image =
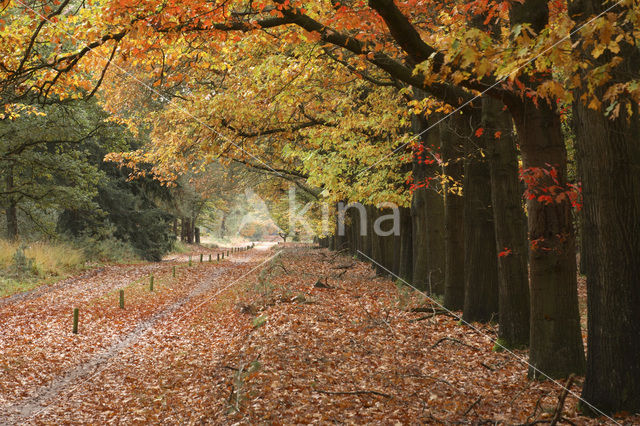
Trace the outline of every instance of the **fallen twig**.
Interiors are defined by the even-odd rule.
[[[562,418],[562,411],[563,411],[566,398],[573,383],[575,377],[572,373],[568,378],[562,391],[559,397],[557,406],[553,417],[550,424],[552,426],[556,425],[558,421]]]
[[[495,368],[489,365],[484,363],[485,362],[481,362],[481,365],[487,369],[491,371],[495,371]]]
[[[380,322],[384,324],[395,337],[396,334],[395,332],[388,322],[381,318],[379,319],[374,318],[359,299],[356,299],[358,303],[373,323],[379,324]]]
[[[323,278],[319,278],[313,286],[313,287],[317,288],[321,288],[328,289],[332,288],[332,287],[328,285],[328,277],[323,277],[325,278],[325,282],[323,284],[322,279]]]
[[[378,391],[372,390],[367,390],[345,391],[328,391],[317,389],[312,389],[316,392],[325,394],[336,395],[353,395],[370,394],[379,396],[387,398],[392,398],[392,396]]]
[[[449,337],[444,337],[439,340],[433,345],[432,344],[431,349],[435,348],[436,347],[441,343],[448,340],[457,343],[475,350],[479,350],[480,349],[476,347],[468,344],[457,339]]]
[[[240,369],[230,366],[226,365],[221,368],[223,368],[238,372],[239,370]]]
[[[527,418],[526,422],[521,425],[521,426],[525,426],[546,422],[544,421],[532,421],[529,419],[534,419],[537,417],[537,413],[541,406],[542,399],[547,396],[548,396],[549,392],[548,392],[541,394],[537,401],[535,406],[534,408],[534,412],[529,416]]]
[[[510,405],[514,405],[513,404],[515,401],[522,393],[530,388],[532,381],[528,381],[526,386],[518,391],[514,397],[510,400]]]
[[[333,266],[332,269],[349,269],[357,264],[355,263],[353,263],[349,265],[341,265]]]
[[[437,312],[414,319],[408,321],[411,322],[417,322],[432,318],[436,316],[442,315],[450,317],[455,319],[458,318],[454,315],[446,311],[435,311]]]
[[[410,312],[418,313],[433,312],[438,312],[442,311],[443,312],[448,312],[441,309],[439,309],[433,306],[419,306],[421,307],[416,307],[411,309]]]
[[[475,407],[482,399],[482,397],[478,397],[467,409],[464,413],[463,416],[467,416],[471,410],[475,408]]]

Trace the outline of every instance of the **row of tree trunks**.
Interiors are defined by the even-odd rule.
[[[500,321],[502,344],[506,346],[525,346],[529,338],[529,301],[527,267],[526,225],[522,205],[522,192],[518,178],[517,155],[510,116],[502,111],[502,104],[487,98],[482,115],[455,115],[447,125],[427,130],[428,122],[414,116],[413,129],[422,136],[423,147],[414,162],[414,182],[421,184],[414,193],[411,209],[400,209],[400,235],[389,242],[388,237],[376,236],[372,224],[384,213],[372,206],[367,207],[367,223],[366,236],[360,234],[360,212],[355,208],[348,209],[345,218],[349,225],[346,244],[355,252],[361,250],[380,264],[375,268],[381,274],[388,270],[430,294],[444,295],[445,305],[448,309],[462,310],[466,321],[488,321],[497,316]],[[437,190],[443,166],[434,161],[441,145],[445,174],[448,178],[443,194]],[[485,136],[475,137],[475,129],[486,126]],[[508,255],[501,257],[498,265],[498,250],[508,250]],[[503,140],[494,140],[497,131],[505,135]],[[495,204],[501,208],[496,211],[491,206]],[[465,191],[461,191],[463,179]]]
[[[181,217],[181,241],[185,243],[192,244],[200,244],[200,229],[195,226],[195,220],[187,217]]]
[[[526,343],[526,331],[529,326],[530,360],[530,378],[549,377],[559,378],[588,371],[582,396],[597,407],[609,412],[620,410],[636,411],[640,406],[640,366],[636,361],[640,348],[640,291],[638,287],[640,244],[640,194],[640,147],[637,142],[640,125],[637,101],[632,99],[629,114],[622,107],[616,120],[609,120],[600,112],[590,111],[581,104],[576,107],[580,125],[578,140],[581,160],[580,171],[589,187],[585,192],[583,249],[589,292],[589,361],[586,367],[578,311],[574,228],[570,201],[567,196],[550,199],[539,196],[550,188],[567,188],[567,155],[559,113],[555,102],[495,91],[507,106],[515,125],[523,160],[523,174],[535,177],[528,182],[527,217],[529,248],[522,240],[523,216],[517,205],[518,183],[514,179],[513,140],[489,149],[489,166],[472,162],[467,158],[465,200],[455,191],[455,185],[462,177],[459,133],[445,129],[441,138],[446,175],[451,179],[445,189],[444,225],[445,235],[445,303],[449,308],[458,309],[464,305],[465,311],[478,300],[468,293],[478,289],[472,281],[482,257],[478,250],[479,237],[488,235],[490,226],[478,220],[495,221],[493,255],[501,252],[498,275],[501,336],[511,344]],[[537,34],[546,28],[549,20],[549,9],[547,0],[526,0],[512,3],[509,22],[514,26],[526,24]],[[424,270],[413,268],[415,280],[431,272],[427,244],[422,239],[429,228],[420,209],[424,200],[421,193],[413,202],[413,260],[427,263]],[[625,62],[616,69],[610,84],[635,76],[640,65],[638,46],[630,46],[624,54]],[[573,18],[580,22],[608,7],[602,0],[571,1]],[[533,72],[518,75],[519,82],[533,92],[547,76]],[[484,105],[490,113],[483,117],[482,125],[509,126],[497,112],[497,105]],[[388,265],[389,259],[381,238],[372,238],[372,256]],[[495,211],[487,209],[487,193],[477,186],[488,174],[492,177],[490,198]],[[466,118],[464,114],[455,114],[446,123],[455,130],[466,125],[455,121]],[[529,251],[529,299],[527,295],[525,254]],[[525,324],[527,299],[530,303],[530,323]],[[481,277],[480,281],[495,288],[495,280]],[[611,59],[606,53],[600,57],[605,62]],[[387,20],[392,32],[399,29]],[[465,253],[466,262],[460,262],[461,253]],[[603,97],[604,89],[595,96]],[[423,280],[421,286],[431,287]],[[485,264],[487,271],[495,269]],[[394,2],[385,2],[387,8]],[[593,59],[587,50],[585,56]]]
[[[501,104],[485,104],[483,115],[466,113],[453,115],[436,133],[440,142],[444,173],[447,179],[444,188],[444,209],[421,211],[421,207],[428,206],[426,189],[416,193],[412,205],[411,227],[406,217],[402,222],[400,238],[378,236],[374,231],[360,246],[365,248],[370,240],[372,257],[380,274],[390,271],[397,276],[403,267],[403,253],[408,254],[408,236],[403,240],[402,235],[410,231],[413,280],[432,294],[442,294],[433,288],[429,238],[430,216],[443,218],[444,252],[444,301],[446,308],[462,311],[467,321],[488,321],[498,313],[501,324],[500,336],[505,346],[520,346],[532,341],[530,376],[537,377],[542,373],[554,377],[561,377],[584,369],[584,356],[581,345],[577,304],[573,231],[569,203],[545,204],[532,197],[528,202],[530,237],[534,244],[531,254],[531,287],[534,293],[531,303],[531,328],[529,321],[529,300],[526,257],[527,252],[514,140],[510,136],[511,119],[502,113]],[[525,167],[539,168],[553,165],[561,182],[566,184],[566,153],[558,116],[552,108],[542,106],[537,109],[532,101],[524,110],[510,105],[523,149]],[[373,224],[384,212],[370,205],[367,223]],[[486,142],[489,136],[479,137],[474,131],[483,126],[490,128],[492,147]],[[423,174],[416,179],[429,179],[424,163],[414,165],[414,170]],[[503,144],[496,144],[495,135],[498,131],[504,134]],[[504,253],[498,264],[498,250]],[[501,206],[496,213],[491,205]],[[342,237],[336,236],[336,246]]]

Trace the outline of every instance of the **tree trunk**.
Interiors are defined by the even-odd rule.
[[[402,233],[402,229],[400,235],[394,235],[389,237],[391,241],[390,245],[392,248],[391,258],[392,266],[391,270],[394,275],[399,276],[400,271],[402,243],[401,237]]]
[[[567,199],[548,203],[535,196],[528,197],[527,205],[530,248],[530,267],[531,315],[529,376],[533,378],[541,377],[542,373],[555,378],[565,377],[573,373],[582,374],[586,366],[580,328],[577,293],[575,241],[572,219],[571,205]],[[537,107],[530,99],[510,105],[518,133],[525,169],[531,171],[555,171],[557,183],[548,174],[542,174],[531,191],[536,192],[553,185],[566,188],[567,159],[559,115],[545,102],[540,102]]]
[[[181,217],[181,241],[184,243],[188,242],[187,241],[187,221],[189,220],[184,217]]]
[[[463,319],[469,322],[487,322],[498,317],[498,281],[497,258],[495,239],[495,232],[491,202],[491,189],[489,163],[484,152],[486,137],[475,137],[474,133],[476,129],[481,127],[481,121],[480,110],[471,114],[463,114],[471,124],[466,133],[470,134],[465,159],[464,188],[464,220],[465,238],[464,257],[465,285],[464,296]]]
[[[460,119],[460,115],[455,114],[441,126],[441,138],[443,158],[445,162],[444,172],[451,181],[445,187],[445,218],[444,222],[445,248],[445,283],[444,306],[452,310],[459,310],[463,308],[464,302],[464,280],[465,276],[464,269],[464,201],[461,189],[463,174],[464,143],[454,129],[467,125],[464,121]]]
[[[6,211],[7,233],[7,238],[11,241],[17,240],[19,234],[18,229],[17,206],[17,202],[13,194],[9,194],[8,197]],[[8,167],[7,174],[5,178],[6,188],[7,192],[11,193],[14,188],[14,182],[13,167]]]
[[[638,358],[640,351],[640,290],[637,283],[640,272],[640,196],[640,147],[637,140],[640,130],[637,107],[630,122],[626,115],[611,122],[599,113],[579,105],[575,110],[580,121],[578,139],[585,153],[584,185],[589,184],[590,189],[584,193],[584,211],[589,223],[594,225],[591,230],[591,266],[587,271],[588,307],[588,350],[586,379],[582,395],[590,404],[609,413],[620,411],[640,411],[640,364]]]
[[[377,275],[381,276],[385,274],[383,266],[384,251],[383,238],[376,233],[372,231],[371,235],[372,243],[372,254],[371,258],[374,260],[374,264],[375,270]],[[379,209],[371,205],[371,211],[369,215],[372,225],[379,216]],[[373,231],[373,225],[371,230]]]
[[[527,206],[530,247],[530,295],[531,299],[530,360],[529,377],[541,377],[542,373],[555,378],[565,377],[573,373],[582,374],[585,368],[585,360],[580,327],[577,293],[575,242],[571,206],[567,199],[548,203],[533,196],[528,198]],[[547,101],[540,99],[537,105],[527,96],[515,96],[505,100],[514,119],[522,152],[525,171],[555,170],[555,180],[549,175],[542,175],[533,190],[554,185],[566,188],[567,158],[559,114],[554,110],[555,100]],[[549,8],[546,0],[525,0],[521,3],[515,1],[509,11],[511,26],[529,24],[537,34],[549,23]],[[538,78],[545,79],[549,76],[532,74],[518,77],[525,86],[535,90]]]
[[[436,126],[421,136],[422,149],[414,153],[413,170],[414,183],[419,184],[429,180],[428,187],[417,187],[413,193],[411,209],[413,228],[412,236],[413,246],[413,285],[420,289],[439,295],[444,295],[445,264],[444,205],[444,199],[441,193],[442,189],[438,180],[434,179],[441,171],[440,167],[434,160],[433,155],[441,153],[439,128]],[[412,121],[414,133],[419,134],[429,127],[429,123],[423,116],[414,116]]]
[[[14,241],[18,239],[19,232],[18,230],[17,203],[12,199],[10,198],[8,206],[6,210],[7,230],[7,237],[10,241]]]
[[[529,325],[530,305],[527,258],[528,252],[526,237],[526,221],[522,205],[522,190],[520,185],[517,154],[513,131],[512,119],[508,113],[502,111],[503,104],[486,96],[483,100],[483,126],[485,130],[485,137],[489,139],[486,144],[491,176],[491,192],[495,229],[496,250],[503,253],[498,259],[499,295],[499,333],[500,343],[507,348],[528,346],[530,329]],[[496,132],[501,132],[500,137],[496,137]]]
[[[194,244],[196,241],[196,229],[195,224],[196,220],[194,216],[193,218],[190,219],[190,221],[189,240],[190,244]]]
[[[363,236],[362,241],[362,247],[361,251],[367,256],[372,257],[372,232],[373,234],[372,219],[373,221],[371,207],[369,206],[365,206],[366,217],[365,219],[366,231],[366,235]]]
[[[413,283],[413,240],[412,236],[413,232],[412,222],[411,209],[407,207],[403,207],[399,209],[401,218],[400,229],[401,234],[400,237],[401,242],[400,246],[400,262],[398,274],[402,279],[409,283]]]
[[[638,360],[640,352],[640,261],[640,146],[637,141],[640,130],[640,112],[637,102],[623,95],[618,117],[605,117],[602,111],[594,111],[578,100],[574,106],[576,140],[582,166],[580,170],[583,176],[584,230],[588,232],[587,248],[588,336],[586,377],[581,396],[595,407],[607,413],[621,412],[640,412],[640,364]],[[610,85],[625,82],[637,75],[640,64],[640,53],[637,47],[621,42],[617,56],[625,60],[610,72],[611,78],[605,86],[596,89],[595,94],[600,100]],[[598,0],[586,0],[579,2],[570,2],[570,13],[578,25],[609,6]],[[606,51],[594,62],[593,67],[609,62],[613,56]],[[582,53],[592,59],[588,46],[581,45]],[[631,116],[627,113],[624,101],[631,103]],[[574,98],[580,100],[582,94],[578,90]],[[593,411],[592,407],[582,406],[587,411]],[[627,33],[631,30],[630,26],[624,29]]]
[[[360,214],[358,210],[351,209],[351,215],[350,213],[351,218],[350,227],[351,225],[350,234],[351,234],[350,249],[351,253],[355,255],[359,249],[360,244],[360,231],[359,233],[360,225]]]
[[[226,226],[227,214],[223,212],[223,216],[222,216],[219,234],[219,237],[223,239],[226,234],[226,230],[227,232]]]

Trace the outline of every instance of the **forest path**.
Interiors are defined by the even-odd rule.
[[[199,262],[199,256],[192,256],[193,266],[175,260],[153,264],[113,266],[0,305],[0,424],[332,424],[526,424],[550,422],[563,390],[554,382],[527,381],[527,366],[516,358],[526,359],[527,351],[492,352],[496,331],[491,324],[474,324],[475,330],[438,311],[437,306],[424,297],[375,273],[371,266],[348,255],[299,244],[263,245],[249,251],[234,253],[223,262]],[[577,410],[577,399],[569,394],[563,409],[563,417],[574,424],[609,424],[605,420],[582,417]],[[80,307],[80,333],[71,334],[72,308]],[[124,286],[126,296],[125,309],[118,308],[117,291]],[[623,419],[622,424],[640,424],[640,416]],[[149,292],[149,275],[155,273],[155,292]],[[578,393],[582,378],[577,379],[571,390]]]
[[[174,261],[150,264],[108,266],[23,294],[0,300],[0,424],[22,424],[41,412],[86,380],[91,380],[93,375],[132,345],[138,345],[159,322],[168,321],[176,315],[209,296],[239,273],[262,261],[269,254],[263,250],[236,252],[222,262],[208,262],[208,256],[202,264],[195,257],[191,267],[184,263]],[[74,335],[71,331],[73,310],[80,308],[80,334]],[[118,292],[121,288],[125,290],[125,310],[118,307]],[[150,273],[154,275],[154,292],[149,290]],[[175,265],[176,277],[171,276]]]

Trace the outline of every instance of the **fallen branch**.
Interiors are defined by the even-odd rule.
[[[447,311],[440,309],[437,308],[433,306],[419,306],[421,307],[416,307],[411,309],[410,312],[417,313],[436,312],[447,312]]]
[[[575,377],[572,373],[568,378],[562,391],[559,397],[558,403],[553,417],[550,424],[551,426],[555,426],[562,417],[562,413],[564,408],[565,401],[568,394],[573,383]]]
[[[333,395],[355,395],[370,394],[379,396],[387,398],[392,398],[391,395],[380,392],[373,390],[367,390],[345,391],[327,391],[313,388],[314,391],[319,393]]]
[[[457,339],[449,337],[444,337],[439,340],[433,345],[432,344],[431,349],[433,349],[439,345],[441,343],[448,340],[449,341],[457,343],[470,348],[474,350],[480,350],[480,349],[474,346],[468,344]]]
[[[462,417],[466,417],[472,409],[474,409],[477,404],[482,400],[482,397],[478,397],[467,409],[464,413]]]
[[[336,279],[340,278],[346,273],[348,269],[345,269],[343,270],[334,277]]]
[[[349,265],[338,265],[331,268],[333,269],[349,269],[356,265],[356,263],[353,263]]]
[[[328,277],[323,277],[325,278],[325,282],[323,284],[322,279],[323,278],[319,278],[313,286],[313,287],[317,288],[321,288],[328,289],[332,288],[332,287],[328,285]]]
[[[436,312],[414,319],[408,321],[411,322],[417,322],[425,320],[441,315],[447,316],[456,319],[458,318],[454,315],[446,311],[436,311]]]
[[[536,403],[534,408],[534,412],[529,416],[527,418],[526,422],[520,425],[521,426],[527,426],[536,424],[540,423],[549,422],[549,420],[543,421],[545,420],[539,421],[538,420],[532,421],[532,419],[537,419],[537,414],[539,409],[541,409],[541,405],[542,399],[549,395],[549,391],[540,395]]]
[[[515,401],[522,393],[530,388],[532,381],[528,381],[526,386],[518,391],[514,397],[510,400],[510,405],[514,406],[513,405],[513,404]]]
[[[373,323],[379,324],[380,322],[384,324],[394,336],[396,335],[395,331],[392,328],[388,322],[381,318],[379,319],[374,318],[359,299],[356,299],[358,303]]]
[[[341,254],[348,251],[348,249],[346,248],[342,248],[344,249],[337,250],[331,258],[330,262],[331,261],[332,262]]]
[[[489,365],[484,363],[485,362],[481,362],[481,365],[487,369],[491,371],[495,371],[495,368]]]

